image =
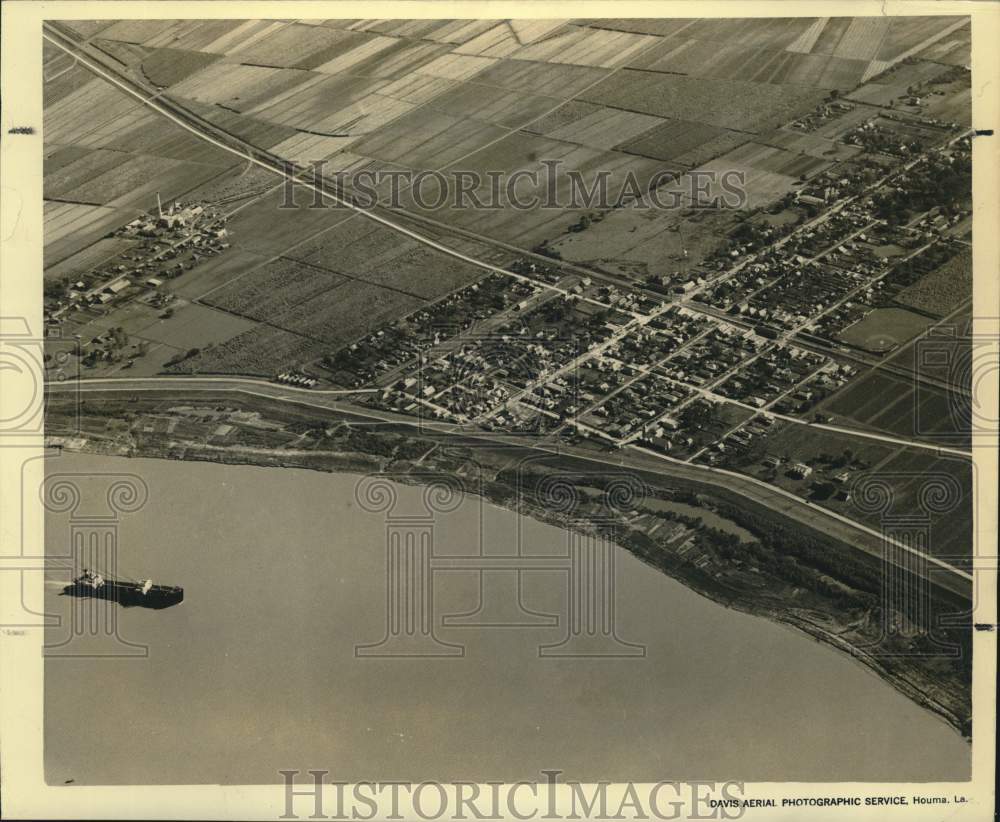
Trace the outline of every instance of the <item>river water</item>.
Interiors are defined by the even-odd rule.
[[[558,568],[524,572],[519,607],[515,571],[482,573],[489,608],[457,624],[440,625],[442,616],[476,611],[481,573],[469,568],[435,570],[433,612],[437,639],[465,649],[462,657],[358,657],[355,646],[377,643],[386,633],[386,514],[362,510],[354,494],[359,477],[286,469],[68,455],[51,460],[47,474],[73,473],[84,498],[74,517],[105,509],[108,474],[141,476],[150,496],[138,512],[122,514],[116,528],[120,573],[185,587],[185,602],[167,610],[115,609],[117,639],[91,632],[70,639],[72,599],[63,595],[55,573],[46,584],[46,609],[64,620],[46,636],[53,649],[45,664],[45,764],[51,784],[262,784],[280,782],[279,769],[324,769],[337,780],[541,780],[542,769],[559,769],[578,780],[927,781],[968,779],[970,748],[957,733],[849,658],[789,628],[721,607],[615,548],[615,630],[625,652],[641,645],[644,656],[550,658],[539,655],[539,647],[558,645],[566,633],[567,574]],[[568,533],[466,497],[454,512],[435,516],[433,535],[434,556],[493,554],[565,555]],[[66,553],[71,526],[92,527],[66,513],[47,515],[46,545],[50,555]],[[394,515],[422,513],[423,489],[397,485]],[[558,624],[540,623],[539,613],[554,615]]]

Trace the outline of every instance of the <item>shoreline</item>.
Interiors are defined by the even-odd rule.
[[[954,729],[967,743],[971,742],[971,711],[968,720],[914,682],[913,670],[908,672],[905,664],[887,664],[837,633],[781,604],[774,595],[757,598],[712,579],[689,563],[655,561],[632,528],[615,533],[614,543],[641,561],[716,604],[788,627],[851,658],[898,692]],[[100,448],[99,441],[89,437],[84,448],[66,449],[68,453],[83,453],[132,459],[140,458],[255,466],[261,468],[290,468],[356,475],[385,472],[392,481],[407,485],[428,485],[412,472],[413,464],[407,463],[390,471],[383,457],[357,452],[276,451],[272,449],[234,448],[191,443],[182,448],[157,449],[134,445],[127,450]],[[586,535],[595,533],[526,499],[504,498],[498,491],[497,484],[512,494],[517,494],[507,484],[494,482],[480,485],[479,491],[463,482],[462,493],[480,496],[489,504],[558,528]],[[687,503],[711,512],[711,506],[685,499]]]

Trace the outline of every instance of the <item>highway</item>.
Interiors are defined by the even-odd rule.
[[[79,45],[46,22],[43,36],[65,52],[76,58],[89,69],[201,139],[258,166],[289,178],[343,207],[447,255],[486,270],[502,274],[567,297],[573,296],[604,308],[611,307],[591,298],[580,297],[563,287],[543,282],[463,254],[367,209],[359,207],[350,200],[328,192],[327,186],[296,178],[299,174],[313,170],[308,168],[289,172],[295,165],[272,157],[265,152],[221,130],[187,111],[159,93],[150,95],[136,89],[134,83],[116,77],[81,51]],[[886,435],[862,433],[850,428],[829,426],[833,430],[842,433],[883,440],[887,442],[969,457],[969,452]],[[843,199],[775,243],[772,248],[779,248],[800,232],[823,222],[862,195],[856,194]],[[899,169],[894,170],[864,190],[870,190],[910,168],[920,160],[916,158]],[[731,275],[754,260],[756,256],[750,256],[699,289],[704,289],[713,282]],[[645,325],[652,316],[629,312],[633,319],[628,328]],[[705,306],[692,303],[689,298],[682,304],[688,309],[711,315],[716,314]],[[207,130],[217,132],[226,139],[211,136]],[[723,321],[734,322],[733,318],[722,314]],[[948,140],[949,144],[961,139],[960,135]],[[795,332],[788,332],[782,336],[788,338]]]
[[[77,59],[90,70],[205,142],[239,157],[249,163],[284,176],[339,206],[350,209],[366,219],[373,221],[446,255],[485,270],[498,273],[567,296],[573,296],[606,309],[610,306],[587,297],[580,297],[563,288],[537,280],[464,254],[403,226],[369,209],[361,208],[351,200],[327,191],[327,186],[303,179],[299,175],[316,171],[311,168],[298,168],[294,163],[269,156],[266,152],[239,139],[198,118],[167,98],[147,94],[135,88],[136,84],[119,79],[82,52],[78,45],[49,24],[44,23],[43,38]],[[226,139],[206,133],[209,128]],[[197,127],[188,121],[198,122]]]
[[[92,379],[49,384],[46,390],[51,394],[78,392],[82,395],[103,393],[166,394],[188,401],[200,394],[241,394],[252,399],[282,402],[385,424],[402,425],[456,438],[455,445],[466,443],[504,447],[517,446],[551,454],[568,456],[594,463],[673,477],[711,486],[752,500],[795,521],[881,559],[885,537],[877,530],[809,502],[785,490],[748,476],[723,469],[691,464],[637,447],[601,455],[585,449],[560,444],[556,447],[531,437],[468,431],[452,423],[420,420],[392,412],[358,406],[349,400],[363,391],[308,389],[282,385],[255,378],[221,377],[165,377]],[[894,546],[920,558],[934,572],[932,582],[966,599],[971,596],[972,574],[907,544],[889,540]]]
[[[279,173],[335,203],[441,253],[487,271],[496,272],[569,297],[567,289],[539,281],[466,255],[330,192],[325,185],[299,177],[309,171],[272,156],[200,120],[169,99],[147,93],[139,84],[121,79],[81,51],[79,45],[46,22],[43,35],[46,40],[72,56],[96,74],[202,140],[259,167]],[[155,377],[99,379],[50,385],[49,392],[80,391],[85,393],[114,391],[135,392],[175,392],[180,397],[200,392],[238,392],[245,395],[355,415],[381,422],[421,427],[466,438],[497,441],[495,437],[463,431],[453,424],[418,422],[401,415],[361,408],[348,402],[348,398],[362,391],[304,389],[240,377]],[[807,525],[827,532],[870,553],[880,555],[882,536],[878,531],[814,505],[786,491],[744,475],[715,468],[692,465],[638,449],[618,453],[618,460],[597,457],[593,452],[561,447],[561,452],[590,461],[663,473],[664,461],[671,465],[668,473],[742,494]],[[935,580],[967,598],[971,575],[909,545],[897,546],[947,573],[937,574]],[[886,436],[863,434],[897,444],[946,451],[950,450]],[[853,197],[840,202],[821,216],[824,220],[850,202]],[[540,443],[523,437],[520,445],[539,449]],[[651,317],[633,314],[633,324],[643,325]],[[842,433],[857,434],[854,430],[827,426]],[[752,261],[752,256],[739,264],[733,271]],[[788,235],[776,245],[785,243],[793,235]]]

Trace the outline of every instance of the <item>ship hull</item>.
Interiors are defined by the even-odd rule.
[[[105,580],[105,584],[97,588],[76,582],[70,584],[63,589],[63,595],[85,598],[102,599],[115,602],[123,607],[140,607],[154,609],[161,609],[173,606],[183,601],[183,588],[154,585],[145,595],[139,585]]]

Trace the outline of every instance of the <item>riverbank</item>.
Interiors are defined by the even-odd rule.
[[[445,445],[441,439],[342,424],[316,427],[297,421],[251,419],[247,428],[225,433],[227,442],[213,442],[204,433],[220,429],[211,409],[132,407],[133,419],[98,433],[100,415],[89,418],[94,425],[74,445],[94,453],[307,469],[352,474],[385,473],[401,483],[449,482],[468,494],[477,494],[495,505],[564,529],[605,534],[643,561],[717,603],[788,625],[856,659],[924,709],[934,712],[968,739],[971,727],[971,638],[966,630],[952,629],[946,638],[961,651],[958,660],[934,653],[932,640],[904,615],[883,613],[880,602],[881,570],[878,563],[820,535],[789,530],[773,512],[741,507],[672,482],[668,474],[651,481],[624,470],[582,471],[575,461],[555,455],[530,455],[517,448],[473,448]],[[661,500],[672,500],[727,520],[754,537],[751,543],[727,530],[706,526],[703,520],[665,510]],[[59,415],[51,415],[50,432],[59,433]],[[884,628],[891,625],[905,630],[886,638]],[[943,613],[956,604],[941,602]]]

